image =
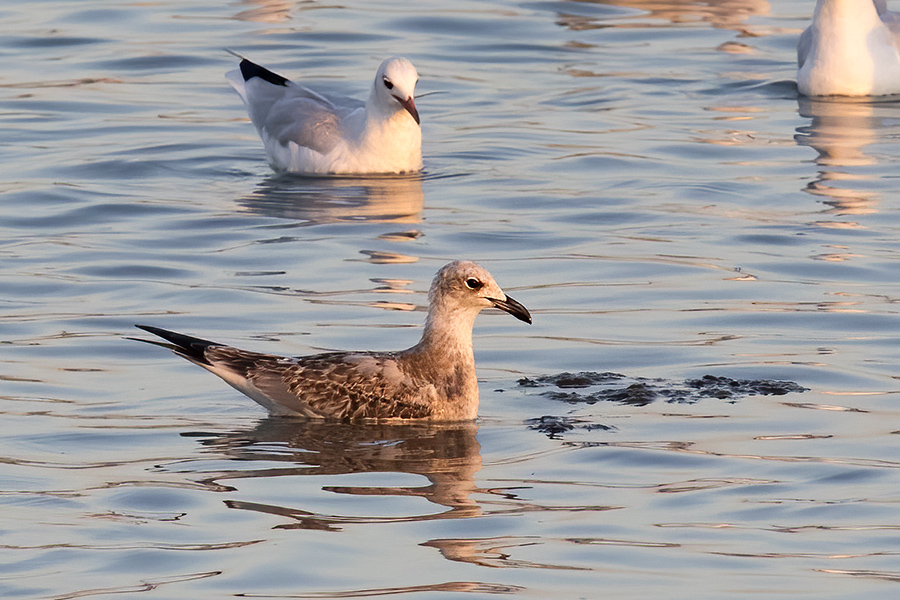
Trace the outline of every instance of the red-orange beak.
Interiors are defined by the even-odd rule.
[[[412,96],[408,97],[407,99],[403,99],[395,96],[399,103],[406,109],[416,122],[418,124],[420,124],[420,118]]]

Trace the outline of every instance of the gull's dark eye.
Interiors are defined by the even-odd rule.
[[[394,87],[392,82],[386,77],[384,77],[383,80],[385,87],[390,90]]]
[[[481,281],[474,277],[466,278],[465,284],[469,289],[476,290],[480,289],[484,285]]]

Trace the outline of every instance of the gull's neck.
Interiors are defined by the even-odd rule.
[[[363,111],[358,111],[352,128],[356,139],[354,143],[357,152],[366,152],[370,161],[366,168],[371,172],[398,172],[415,171],[422,168],[421,149],[421,129],[412,117],[397,103],[390,98],[385,98],[373,88],[367,100]]]
[[[440,309],[433,307],[429,312],[420,342],[410,350],[420,355],[443,363],[452,357],[456,360],[462,359],[470,359],[474,364],[472,337],[474,322],[479,311],[460,309]]]
[[[419,126],[401,105],[391,98],[386,98],[373,88],[366,103],[365,114],[365,121],[363,125],[364,135],[379,136],[388,134],[395,136],[404,131],[410,136],[421,135]]]
[[[397,112],[396,107],[390,105],[389,99],[385,98],[380,95],[377,87],[374,84],[366,101],[366,117],[368,122],[372,123],[380,121],[388,121]]]
[[[434,418],[449,420],[467,420],[477,418],[479,395],[472,343],[472,330],[478,310],[434,310],[433,306],[427,318],[422,337],[418,344],[397,354],[403,370],[409,375],[433,386]]]

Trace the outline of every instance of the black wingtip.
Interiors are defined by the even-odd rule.
[[[165,344],[152,340],[144,340],[137,338],[128,338],[144,342],[162,346],[170,349],[182,356],[196,362],[202,363],[206,363],[205,350],[211,346],[220,346],[221,344],[207,340],[186,335],[152,326],[136,324],[135,327],[164,339],[171,344]]]
[[[243,57],[239,66],[244,81],[248,81],[254,77],[258,77],[272,84],[282,86],[286,86],[289,80],[263,67],[252,62]]]

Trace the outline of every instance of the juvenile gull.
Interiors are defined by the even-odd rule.
[[[397,352],[336,352],[293,358],[251,352],[150,326],[136,326],[168,341],[139,340],[164,347],[217,375],[230,385],[265,407],[271,414],[346,421],[402,419],[420,419],[436,421],[470,420],[477,416],[479,398],[472,343],[474,319],[483,308],[497,307],[530,324],[531,316],[524,306],[505,294],[486,270],[472,261],[456,261],[443,266],[435,276],[428,295],[429,307],[422,338],[414,347]]]
[[[422,168],[420,119],[413,99],[418,76],[415,68],[407,59],[400,57],[388,58],[379,66],[367,100],[363,102],[351,97],[335,95],[326,96],[290,81],[240,56],[240,68],[226,74],[227,79],[240,95],[263,142],[271,165],[275,170],[309,174],[378,174],[416,172]]]
[[[817,0],[811,25],[800,35],[797,49],[798,59],[797,85],[801,94],[809,96],[870,96],[900,94],[900,14],[886,10],[886,0]]]

